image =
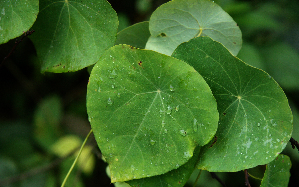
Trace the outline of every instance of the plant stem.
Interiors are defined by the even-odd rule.
[[[68,178],[76,163],[83,149],[83,148],[85,145],[89,137],[92,132],[92,128],[86,137],[82,145],[81,146],[81,147],[78,154],[73,163],[66,176],[64,179],[63,183],[62,183],[61,187],[65,187],[64,186]]]
[[[194,183],[193,187],[195,187],[200,177],[202,171],[201,169]]]

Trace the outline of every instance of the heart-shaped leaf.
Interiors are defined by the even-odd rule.
[[[149,26],[151,36],[146,45],[146,49],[150,49],[164,54],[171,55],[178,45],[200,35],[203,36],[208,36],[224,45],[233,55],[237,55],[241,47],[242,39],[241,31],[233,19],[218,5],[208,0],[173,0],[161,6],[155,11],[153,13],[150,19]]]
[[[0,3],[0,44],[5,43],[11,39],[12,39],[21,35],[29,29],[33,24],[36,19],[39,9],[39,1],[37,0],[18,1],[10,1],[8,0],[4,1],[2,0]]]
[[[288,186],[288,184],[290,176],[291,162],[289,157],[285,155],[278,155],[278,157],[274,160],[268,164],[262,181],[260,187],[281,187]]]
[[[183,61],[152,51],[136,49],[126,45],[121,45],[112,48],[105,52],[93,69],[89,81],[87,95],[87,109],[92,128],[99,147],[110,168],[112,182],[124,181],[160,175],[177,168],[185,163],[192,157],[195,147],[207,144],[215,134],[217,128],[218,116],[215,100],[210,89],[202,77],[190,66]]]
[[[211,171],[225,171],[232,172],[268,163],[275,158],[285,147],[292,133],[292,114],[286,97],[284,93],[277,83],[265,72],[248,65],[232,55],[229,52],[224,46],[208,37],[198,37],[180,45],[175,51],[173,56],[190,64],[202,75],[209,85],[216,99],[219,113],[220,113],[219,122],[215,140],[202,149],[200,155],[199,168]]]
[[[64,1],[54,0],[52,1],[40,0],[40,11],[38,18],[33,27],[36,32],[31,37],[37,51],[37,54],[42,65],[41,70],[43,72],[53,72],[58,73],[63,72],[76,71],[93,64],[97,61],[100,55],[114,44],[116,37],[118,22],[116,13],[111,6],[106,0],[84,0]]]

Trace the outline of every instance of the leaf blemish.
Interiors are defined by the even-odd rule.
[[[158,36],[162,37],[166,37],[166,34],[164,33],[160,33]]]
[[[214,140],[210,146],[209,148],[213,147],[213,146],[217,141],[217,135],[216,137],[215,135]]]
[[[139,61],[138,64],[140,67],[144,69],[142,65],[142,61]]]

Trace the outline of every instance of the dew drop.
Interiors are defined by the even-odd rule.
[[[175,111],[178,112],[179,110],[179,105],[178,105],[175,107]]]
[[[187,158],[193,157],[192,156],[189,152],[184,152],[184,156],[182,157]]]
[[[259,128],[261,125],[260,123],[257,124]]]
[[[183,136],[186,136],[187,132],[184,130],[180,130],[180,134]]]
[[[121,94],[119,93],[118,93],[117,96],[119,99]]]
[[[171,114],[172,108],[169,106],[168,105],[166,113],[169,115]]]
[[[1,12],[2,15],[5,15],[5,8],[3,8]]]
[[[169,131],[166,129],[164,129],[165,134]]]
[[[150,144],[153,145],[157,142],[154,140],[150,140]]]
[[[174,88],[171,84],[169,88],[172,93],[174,90]]]
[[[165,121],[163,119],[162,121],[162,127],[164,128],[165,125]]]
[[[117,77],[117,74],[115,70],[114,69],[110,72],[109,77],[111,79],[113,79]]]
[[[113,83],[111,87],[112,87],[113,90],[115,87],[115,85]]]
[[[198,128],[197,121],[198,120],[194,118],[193,124],[193,128],[194,132],[197,132]]]
[[[107,101],[107,104],[112,105],[113,103],[113,102],[110,97],[109,97]]]

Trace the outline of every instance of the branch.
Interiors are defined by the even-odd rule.
[[[0,69],[1,67],[1,65],[2,67],[7,58],[9,58],[11,55],[15,50],[18,45],[18,44],[22,42],[24,38],[30,35],[34,32],[36,31],[33,30],[31,31],[22,32],[24,33],[24,34],[20,40],[16,40],[15,43],[15,44],[12,49],[9,53],[2,61],[0,65]]]
[[[217,180],[223,187],[226,187],[225,183],[213,172],[210,172],[210,173],[212,177],[213,178]]]
[[[295,149],[295,146],[298,150],[299,152],[299,144],[295,139],[291,137],[291,139],[289,140],[291,143],[293,149]]]
[[[248,176],[249,176],[247,169],[244,170],[245,176],[245,186],[250,187],[251,187],[250,183],[249,182]]]

